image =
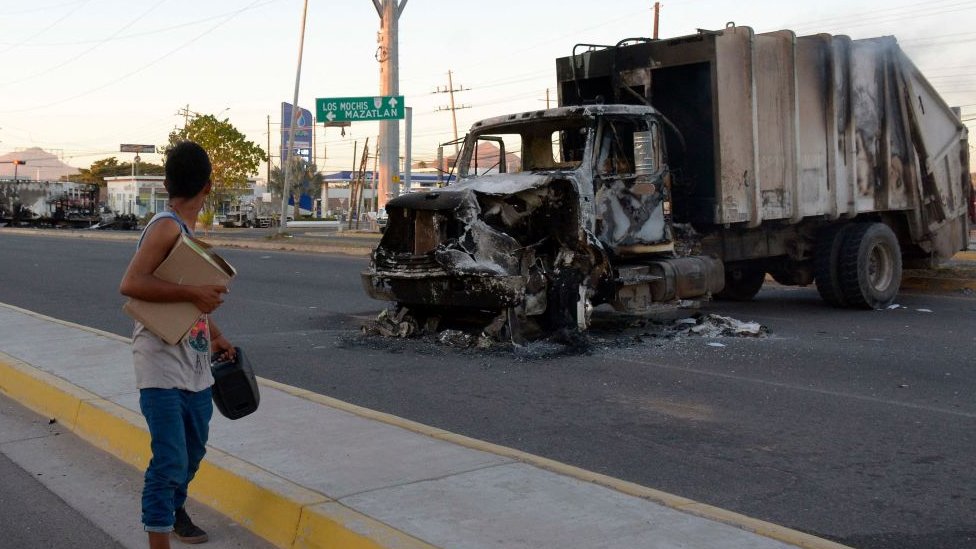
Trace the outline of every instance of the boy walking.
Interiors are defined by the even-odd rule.
[[[214,381],[210,369],[211,355],[217,353],[233,359],[234,348],[207,315],[220,306],[227,288],[223,286],[187,286],[164,281],[152,275],[182,234],[191,235],[198,216],[211,189],[211,163],[205,150],[194,142],[184,141],[169,149],[166,155],[164,185],[169,195],[168,210],[156,215],[147,225],[120,285],[120,292],[125,296],[151,302],[192,302],[203,314],[181,343],[171,346],[138,322],[134,326],[132,347],[137,386],[140,392],[140,407],[150,431],[152,456],[146,472],[142,498],[142,522],[148,534],[150,549],[170,548],[170,533],[185,543],[201,543],[207,541],[207,534],[192,522],[185,510],[188,484],[193,478],[205,453],[213,407],[211,389]]]

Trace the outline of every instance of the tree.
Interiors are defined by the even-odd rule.
[[[289,181],[291,187],[288,191],[294,202],[294,211],[293,216],[297,221],[300,196],[305,194],[313,197],[320,194],[325,181],[323,175],[319,173],[315,164],[299,156],[291,156],[290,161],[292,170]],[[269,191],[280,194],[284,183],[284,171],[279,167],[273,167],[271,174],[271,180],[269,184]]]
[[[201,145],[208,152],[213,168],[212,178],[213,187],[205,205],[205,211],[212,214],[219,204],[227,200],[233,201],[248,193],[247,179],[251,175],[256,174],[259,166],[267,157],[263,149],[252,141],[247,140],[245,136],[226,120],[218,120],[214,115],[193,115],[182,129],[173,131],[169,136],[169,148],[184,140],[191,140]]]
[[[121,162],[114,156],[93,162],[89,168],[81,168],[79,175],[69,176],[67,178],[73,181],[96,184],[102,186],[106,186],[105,177],[128,176],[132,174],[132,164],[128,162]],[[138,175],[164,175],[164,166],[157,164],[140,162],[138,165]]]

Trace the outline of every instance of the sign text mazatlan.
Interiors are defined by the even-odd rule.
[[[403,96],[374,96],[366,97],[320,98],[316,100],[316,122],[363,121],[370,121],[403,119],[405,111],[403,101]]]

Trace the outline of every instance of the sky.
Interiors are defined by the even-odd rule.
[[[272,154],[278,154],[280,103],[293,101],[303,1],[293,0],[0,0],[0,155],[39,146],[77,168],[112,155],[128,162],[134,154],[118,152],[120,143],[165,145],[170,132],[184,123],[182,111],[223,117],[265,150],[270,137]],[[555,58],[570,55],[576,43],[613,44],[625,38],[653,35],[653,0],[413,0],[406,3],[399,21],[399,91],[413,111],[413,160],[435,160],[437,144],[453,139],[452,115],[447,87],[450,70],[455,89],[456,121],[460,137],[477,119],[542,108],[548,92],[555,105]],[[892,34],[949,105],[962,107],[969,128],[976,128],[976,0],[937,0],[928,2],[839,0],[788,3],[781,0],[667,0],[660,3],[659,37],[668,38],[724,28],[729,21],[762,32],[789,29],[800,35],[819,33],[844,34],[856,39]],[[298,104],[314,112],[316,98],[379,95],[379,64],[375,58],[380,20],[371,0],[309,0]],[[373,149],[379,130],[376,122],[356,122],[341,136],[339,128],[316,128],[316,162],[323,173],[353,169],[353,149],[361,150],[367,137]],[[161,162],[159,154],[142,154],[142,161]]]

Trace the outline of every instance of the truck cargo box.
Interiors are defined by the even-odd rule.
[[[757,34],[750,27],[731,27],[668,40],[648,40],[591,49],[557,60],[560,105],[577,105],[597,102],[651,104],[672,121],[685,141],[671,144],[671,157],[684,150],[683,174],[674,186],[676,220],[755,228],[768,221],[794,223],[813,215],[835,220],[872,212],[905,211],[912,239],[927,252],[949,257],[963,245],[968,194],[966,128],[902,51],[893,36],[860,40],[825,34],[797,37],[791,30]]]

